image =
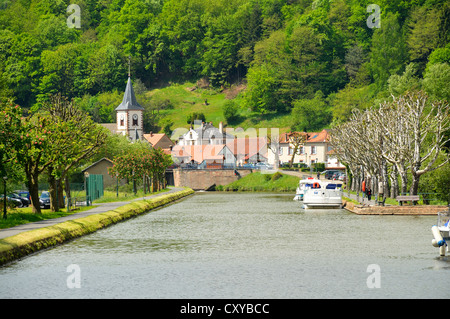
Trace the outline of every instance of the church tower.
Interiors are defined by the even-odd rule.
[[[122,102],[116,109],[117,121],[117,132],[128,136],[131,141],[135,141],[143,138],[143,114],[144,108],[137,102],[134,91],[132,85],[131,80],[129,74],[128,80]]]

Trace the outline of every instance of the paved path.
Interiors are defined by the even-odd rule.
[[[130,203],[130,202],[135,201],[152,198],[180,191],[185,188],[181,188],[171,187],[168,191],[153,195],[141,197],[127,201],[94,204],[92,209],[62,217],[58,218],[51,219],[20,225],[6,229],[0,229],[0,239],[16,235],[23,232],[41,228],[50,226],[70,220],[81,218],[91,215],[96,214],[103,213],[112,210]]]

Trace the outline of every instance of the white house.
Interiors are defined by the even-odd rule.
[[[320,132],[301,132],[307,136],[306,142],[303,145],[299,146],[295,155],[293,154],[295,147],[290,138],[290,133],[281,134],[279,138],[279,145],[278,154],[279,164],[289,163],[294,155],[293,163],[297,164],[302,163],[308,166],[315,163],[324,163],[326,169],[330,168],[341,169],[345,168],[342,164],[338,162],[336,158],[331,151],[332,149],[329,143],[329,135],[327,130],[323,130]],[[268,160],[270,164],[274,165],[275,161],[275,155],[272,149],[268,148]]]
[[[214,127],[211,122],[207,123],[204,123],[200,121],[194,121],[194,126],[190,127],[189,131],[179,137],[178,145],[213,145],[226,144],[228,140],[235,139],[234,135],[228,134],[223,131],[223,124],[221,121],[218,128]]]

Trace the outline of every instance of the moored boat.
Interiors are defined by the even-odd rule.
[[[303,197],[303,206],[305,209],[316,208],[342,208],[342,183],[336,182],[326,182],[318,180],[315,180],[310,188],[305,189]]]
[[[294,198],[294,200],[299,201],[303,201],[305,190],[310,188],[313,186],[314,182],[320,182],[320,181],[311,177],[306,179],[301,179],[299,182],[299,184],[296,190],[296,194]]]
[[[450,253],[449,248],[448,241],[450,241],[450,205],[448,212],[439,212],[438,217],[437,224],[432,226],[431,230],[433,235],[432,244],[435,247],[439,247],[440,256],[445,256],[446,251]]]

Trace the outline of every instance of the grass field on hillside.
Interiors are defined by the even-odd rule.
[[[186,118],[194,112],[200,112],[204,114],[207,122],[212,122],[214,126],[218,127],[221,121],[228,127],[236,128],[240,127],[245,130],[249,128],[279,128],[281,134],[282,133],[290,130],[291,118],[290,114],[265,114],[263,115],[241,107],[239,111],[239,119],[231,124],[226,123],[223,113],[223,106],[230,98],[229,92],[232,88],[221,91],[217,89],[208,89],[196,88],[195,83],[186,82],[182,84],[173,84],[163,88],[150,90],[145,94],[149,97],[158,101],[162,101],[169,100],[173,108],[159,111],[163,118],[167,118],[173,122],[172,129],[181,128],[190,128]],[[231,95],[234,101],[238,106],[242,106],[242,92]]]

